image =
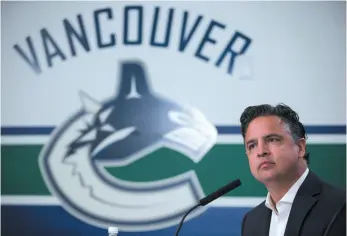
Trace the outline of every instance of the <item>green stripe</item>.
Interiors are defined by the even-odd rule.
[[[252,177],[249,170],[247,159],[244,153],[244,147],[241,145],[217,145],[197,164],[179,153],[166,149],[162,149],[126,167],[107,169],[110,173],[122,179],[136,181],[150,181],[157,180],[179,174],[191,169],[195,170],[205,193],[208,194],[233,179],[240,178],[242,182],[242,186],[228,194],[231,196],[264,196],[266,192],[265,188]],[[38,156],[42,146],[38,145],[2,145],[1,175],[2,195],[48,195],[50,194],[41,176],[38,163]],[[324,145],[320,144],[312,144],[307,147],[311,154],[310,169],[314,171],[325,180],[333,184],[345,189],[346,183],[346,145],[342,144],[328,144]]]
[[[47,189],[43,180],[39,169],[38,158],[39,153],[42,147],[41,145],[30,145],[26,146],[18,145],[2,145],[1,154],[1,179],[2,195],[10,195],[8,194],[19,195],[33,194],[44,195],[48,195],[49,193],[48,189]]]

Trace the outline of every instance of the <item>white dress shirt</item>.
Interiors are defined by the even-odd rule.
[[[266,199],[265,206],[272,210],[271,221],[269,231],[269,236],[283,236],[285,231],[288,219],[294,199],[296,195],[298,190],[304,181],[308,174],[309,170],[308,168],[307,168],[300,178],[297,181],[288,191],[276,205],[276,208],[273,207],[273,203],[270,197],[270,193],[268,193]]]

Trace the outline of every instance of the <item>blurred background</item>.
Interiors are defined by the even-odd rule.
[[[238,177],[242,183],[240,187],[204,207],[199,208],[187,218],[180,234],[188,236],[200,235],[239,236],[243,215],[264,200],[267,192],[251,175],[240,132],[239,116],[247,106],[266,103],[272,104],[285,103],[297,111],[308,135],[308,150],[312,156],[309,167],[325,180],[341,188],[346,188],[346,45],[346,2],[245,2],[150,1],[76,2],[11,2],[1,4],[1,195],[1,235],[107,235],[108,226],[118,226],[121,236],[149,235],[154,236],[173,235],[183,214],[200,199]]]

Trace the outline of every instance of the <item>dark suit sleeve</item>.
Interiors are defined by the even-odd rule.
[[[335,220],[333,221],[329,230],[327,234],[327,236],[346,236],[346,204],[344,204],[344,206],[342,208],[336,216]]]

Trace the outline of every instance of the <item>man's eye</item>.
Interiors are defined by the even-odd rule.
[[[255,144],[251,144],[249,145],[248,146],[249,151],[250,150],[254,148],[255,146]]]
[[[269,142],[278,142],[280,140],[278,138],[272,137],[273,138],[269,138]]]

